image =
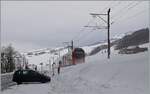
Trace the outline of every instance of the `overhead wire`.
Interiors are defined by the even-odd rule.
[[[129,6],[126,6],[127,8],[124,12],[125,14],[124,14],[122,13],[118,13],[122,15],[119,15],[119,17],[116,17],[116,19],[111,18],[113,19],[112,23],[116,22],[116,20],[118,20],[125,16],[125,15],[126,14],[128,13],[126,12],[128,12],[135,7],[141,3],[141,1],[139,1],[133,5],[131,3],[127,5]]]
[[[85,31],[85,27],[84,27],[78,32],[80,33],[76,33],[78,34],[71,39],[74,40],[76,39],[78,42],[81,37],[81,35],[83,32],[81,31]],[[113,5],[112,1],[110,2],[109,2],[108,6],[112,6]],[[104,7],[106,8],[102,9],[103,12],[105,10],[109,7]],[[92,20],[88,22],[87,27],[91,22]],[[85,34],[84,37],[85,39]],[[87,34],[88,34],[88,33],[87,32]],[[82,38],[83,40],[83,37]]]
[[[121,4],[123,2],[121,1],[117,1],[119,2],[112,7],[109,7],[114,10],[116,7],[117,6]]]
[[[103,14],[105,10],[109,8],[110,5],[112,8],[115,8],[116,5],[121,3],[120,0],[117,4],[111,3],[114,1],[110,2],[110,4],[108,4],[108,6],[103,9],[102,12]],[[96,30],[99,30],[95,28],[90,32],[92,32]],[[95,24],[98,28],[98,24],[96,23]],[[99,22],[99,21],[98,20],[98,22]],[[90,34],[89,33],[89,35],[90,35]],[[87,37],[86,36],[86,38],[87,38]],[[85,38],[84,37],[84,39],[85,39]]]
[[[139,12],[134,14],[134,15],[127,17],[121,20],[119,20],[113,24],[119,23],[119,21],[127,21],[133,19],[134,19],[138,16],[143,15],[141,14],[147,10],[143,10]]]
[[[92,33],[96,30],[94,29],[93,29],[91,30],[87,33],[86,32],[86,36],[85,34],[84,37],[79,43],[80,47],[82,43],[83,45],[87,39],[91,34],[88,33]],[[78,41],[79,41],[79,40],[78,39]]]
[[[100,13],[102,13],[107,9],[109,8],[107,7],[113,4],[111,3],[112,1],[105,7],[104,7]]]
[[[129,3],[127,6],[123,7],[128,9],[126,11],[130,10],[139,4],[141,2],[138,2],[134,4],[134,2],[130,2],[132,3]],[[112,5],[114,4],[111,4],[111,9],[114,8],[112,9],[116,8],[117,4],[119,4],[117,5],[121,4],[121,1],[119,2],[116,4],[115,3],[113,7]],[[103,9],[104,10],[106,10],[107,7]],[[122,10],[121,8],[120,12]],[[122,17],[122,16],[123,15],[119,16]],[[109,3],[109,5],[110,5],[110,4]]]
[[[74,41],[78,42],[78,46],[80,44],[79,39],[80,41],[82,37],[82,39],[86,38],[89,33],[90,32],[87,32],[88,31],[84,29],[87,27],[84,26],[82,30],[82,31],[86,31],[86,32],[84,35],[83,32],[79,31],[79,34],[76,35],[76,37],[74,37]],[[90,23],[96,19],[94,19],[92,18],[87,24],[86,26],[89,26]]]
[[[113,18],[119,16],[121,16],[117,14],[120,14],[126,10],[127,8],[133,4],[134,4],[134,1],[133,1],[131,2],[130,2],[118,11],[115,13],[116,14],[111,17]]]
[[[111,1],[113,2],[109,4],[101,13],[103,13],[105,10],[105,12],[110,8],[112,10],[114,10],[116,7],[117,6],[121,4],[123,2],[121,1],[116,2],[118,1]],[[112,3],[115,2],[117,3]],[[106,9],[107,9],[107,10],[106,11]]]
[[[110,2],[107,7],[106,6],[103,10],[102,8],[102,12],[109,8],[110,5],[113,9],[116,5],[116,4],[115,4],[111,2]],[[95,28],[93,29],[91,29],[93,30],[89,32],[92,32],[97,29]],[[84,41],[87,37],[88,36],[84,36]],[[121,3],[120,0],[117,4],[120,4]],[[97,27],[99,26],[97,25],[99,24],[95,23]],[[89,35],[91,34],[86,33]],[[79,42],[79,39],[78,40]],[[81,44],[81,43],[80,42],[80,44]]]
[[[72,39],[73,40],[78,39],[79,36],[80,38],[80,36],[83,32],[83,30],[84,32],[86,27],[84,26]],[[87,24],[87,27],[93,20],[92,18]]]
[[[126,13],[135,7],[142,2],[140,1],[136,2],[136,3],[133,1],[126,6],[120,9],[117,13],[120,12],[118,13],[122,15],[117,15],[116,17],[115,15],[111,18],[115,18],[114,17],[116,18],[112,21],[116,23],[116,20],[120,20],[120,17],[121,19],[124,15],[122,14],[125,13]],[[88,35],[90,35],[88,31],[85,35],[84,33],[84,37],[81,37],[81,33],[82,33],[84,32],[81,32],[85,30],[85,26],[84,28],[80,30],[78,34],[73,38],[73,39],[77,38],[76,39],[79,43],[80,38],[85,39],[86,39]],[[122,2],[123,1],[119,1],[119,2],[115,4],[111,2],[108,4],[108,6],[102,9],[102,12],[106,10],[106,9],[110,7],[110,8],[114,9],[118,6],[116,5],[120,5]],[[139,14],[145,11],[142,11],[136,14],[135,15]],[[88,26],[91,21],[89,21],[87,25]],[[123,12],[123,13],[119,13],[122,12]],[[94,31],[93,29],[92,31]]]

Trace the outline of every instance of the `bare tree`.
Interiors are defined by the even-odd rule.
[[[1,69],[2,74],[4,72],[12,72],[15,68],[15,63],[14,56],[16,55],[16,51],[14,49],[11,45],[12,44],[8,45],[7,47],[2,47],[1,60],[1,67],[2,71]]]

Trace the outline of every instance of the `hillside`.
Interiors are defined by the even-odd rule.
[[[132,46],[136,46],[146,43],[150,42],[149,41],[149,29],[147,28],[143,28],[145,29],[141,29],[131,33],[122,34],[125,36],[120,35],[123,36],[118,38],[119,39],[114,40],[111,42],[111,46],[115,45],[115,50],[123,50],[121,49],[126,48]],[[107,49],[107,44],[102,45],[98,46],[91,50],[91,53],[90,51],[89,55],[93,55],[104,49]],[[132,49],[137,51],[138,50],[142,50],[140,49]],[[147,49],[146,47],[145,49]]]
[[[149,29],[147,28],[143,29],[141,29],[136,31],[129,35],[127,35],[120,39],[116,42],[116,49],[120,49],[125,48],[129,46],[134,46],[146,43],[150,42],[149,41]]]

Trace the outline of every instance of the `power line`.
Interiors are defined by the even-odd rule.
[[[115,1],[111,1],[110,4],[109,4],[100,12],[102,13],[110,8],[113,9],[117,6],[116,5],[121,3],[121,1],[120,1],[116,4],[112,2],[117,2]]]
[[[128,4],[126,11],[123,12],[126,14],[128,13],[126,12],[128,12],[142,2],[140,1],[138,2],[133,5],[131,4],[133,3]],[[119,17],[116,16],[117,19],[115,19],[111,22],[113,22],[123,17],[125,15],[122,13],[118,13],[122,15],[119,15]],[[131,5],[132,5],[132,6],[131,7]]]
[[[80,38],[79,41],[78,39],[79,45],[83,43],[84,43],[85,39],[89,38],[88,37],[88,36],[92,35],[88,33],[93,33],[95,29],[93,29],[91,30],[84,35],[84,38],[83,36],[81,41],[83,42],[79,42]]]
[[[117,12],[117,16],[112,16],[115,17],[115,20],[113,22],[116,22],[116,20],[118,20],[119,19],[120,20],[120,18],[122,18],[124,16],[124,13],[126,13],[128,12],[142,2],[141,1],[137,2],[136,3],[133,1],[130,3],[129,4],[121,9]],[[89,33],[86,33],[86,35],[84,34],[84,37],[79,36],[81,35],[82,32],[81,31],[84,31],[85,30],[85,27],[84,28],[80,30],[80,32],[73,39],[75,39],[75,38],[78,39],[77,41],[79,41],[80,40],[80,38],[82,38],[83,39],[87,38],[87,34],[90,35]],[[120,5],[121,4],[121,1],[119,1],[118,3],[115,4],[115,3],[111,3],[108,5],[111,6],[111,8],[115,9],[117,5]],[[94,21],[92,20],[88,22],[87,27],[91,23],[91,21]],[[102,11],[106,10],[108,7],[105,7]],[[134,15],[137,15],[145,11],[141,11],[141,12]],[[122,12],[121,15],[118,15],[118,12],[119,12],[119,14],[120,14],[120,12]],[[96,26],[99,26],[96,24]],[[101,19],[102,21],[103,19]],[[97,14],[96,14],[97,15]],[[94,16],[94,15],[93,15]],[[132,17],[133,17],[133,16]],[[135,17],[135,16],[134,16]],[[95,17],[96,18],[96,17]],[[129,17],[128,17],[129,18]],[[117,18],[117,19],[116,19]],[[81,44],[81,43],[80,44]]]
[[[78,34],[72,38],[72,40],[77,39],[79,40],[76,41],[79,41],[80,37],[81,33],[84,33],[81,31],[85,31],[85,26],[84,28],[80,30]],[[117,5],[113,3],[115,1],[111,1],[108,5],[108,6],[103,9],[102,12],[107,9],[107,8],[111,6],[113,8]],[[87,25],[88,26],[93,20],[93,19],[89,21]],[[116,4],[120,4],[122,2],[120,1]],[[95,24],[97,25],[96,22]],[[83,37],[82,36],[82,38],[83,38]],[[84,38],[85,38],[85,37],[84,36]],[[78,38],[79,38],[79,39],[78,39]]]
[[[121,4],[121,1],[117,1],[119,2],[117,3],[112,6],[107,6],[110,8],[112,9],[110,10],[114,10],[117,6]],[[115,0],[115,2],[116,2],[116,1]]]
[[[80,36],[83,32],[84,30],[85,32],[85,27],[83,27],[72,39],[72,40],[77,39],[79,38],[77,37],[81,37]],[[88,25],[94,20],[92,19],[86,24]]]
[[[86,31],[86,32],[83,36],[82,34],[82,38],[81,36],[77,41],[79,42],[79,40],[83,40],[87,38],[87,36],[91,35],[89,33],[93,32],[95,29],[93,29]]]
[[[101,12],[99,13],[103,13],[111,4],[112,6],[112,2],[114,2],[112,1],[110,2],[109,2],[107,6],[103,8]]]
[[[88,33],[88,36],[84,37],[84,40],[82,40],[82,41],[80,44],[84,43],[90,39],[93,39],[95,37],[95,35],[93,36],[93,35],[91,36],[91,34]],[[89,31],[92,33],[98,29]],[[100,32],[100,31],[102,32],[101,30],[96,32]],[[105,40],[107,40],[106,38]],[[90,37],[89,36],[90,36]]]
[[[134,4],[134,1],[131,2],[126,5],[128,6],[125,6],[118,11],[117,10],[116,15],[113,15],[112,18],[119,16],[117,15],[119,14],[123,12],[124,12],[125,8],[126,9],[133,4]]]
[[[83,39],[85,39],[90,35],[88,31],[87,33],[82,36],[84,37],[81,37],[77,40],[80,45],[82,43],[78,41],[82,38]],[[99,28],[100,28],[96,22],[95,23],[96,26],[91,26],[90,27],[92,27],[92,31],[91,29],[90,33],[93,32],[93,31],[98,29]],[[96,20],[96,16],[94,16],[93,19],[93,21]],[[89,26],[89,24],[86,26],[84,27],[89,27]],[[96,14],[91,14],[94,15]],[[98,22],[99,22],[99,21],[98,20]]]
[[[107,28],[104,28],[108,30],[108,35],[107,33],[108,37],[107,35],[108,40],[107,38],[108,42],[108,44],[107,49],[108,47],[107,51],[108,49],[108,60],[110,57],[110,10],[112,9],[109,8],[106,14],[102,14],[94,13],[90,13],[90,15],[92,15],[95,19],[95,17],[99,17],[104,23],[106,21],[107,23]],[[107,17],[107,21],[102,18],[99,16],[101,16],[104,15]]]
[[[142,10],[144,11],[141,11],[131,16],[125,18],[121,20],[115,21],[113,24],[113,25],[117,23],[119,22],[117,21],[127,21],[137,17],[138,16],[139,16],[144,12],[147,10]]]

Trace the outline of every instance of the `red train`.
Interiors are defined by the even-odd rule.
[[[83,49],[81,48],[74,48],[73,52],[72,53],[72,64],[76,64],[85,62],[85,53]]]

